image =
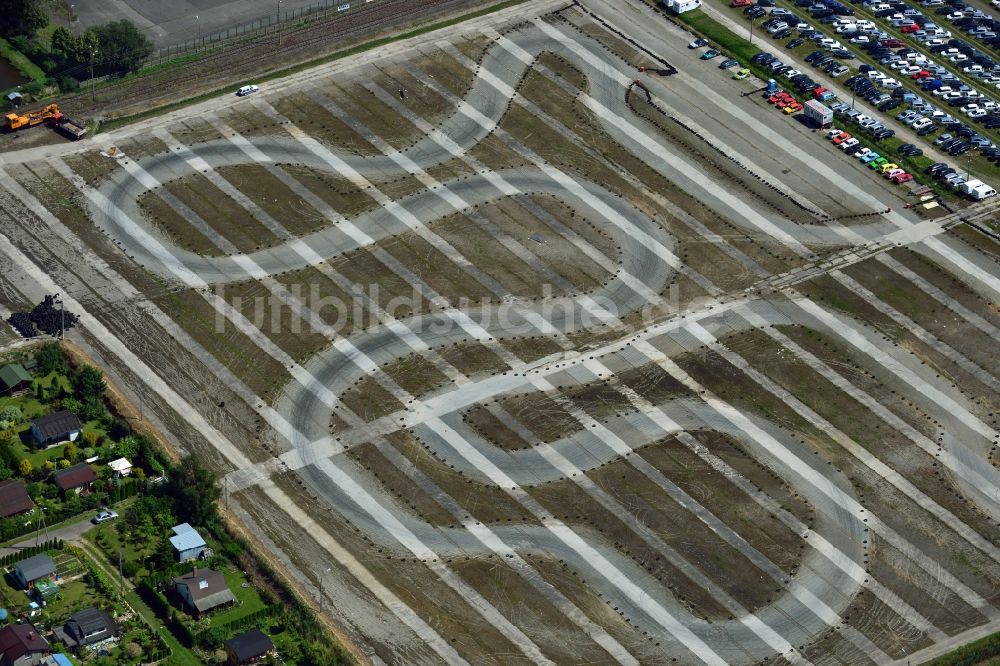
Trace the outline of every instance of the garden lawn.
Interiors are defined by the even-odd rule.
[[[208,622],[209,627],[216,627],[223,626],[266,608],[266,605],[255,587],[248,583],[240,572],[234,568],[227,568],[223,572],[227,584],[237,601],[233,607],[209,615]],[[242,586],[247,582],[247,587]]]

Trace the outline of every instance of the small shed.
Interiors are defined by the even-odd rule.
[[[258,663],[275,650],[275,646],[269,636],[259,630],[255,629],[225,641],[224,648],[227,655],[227,665],[232,666],[241,666]]]
[[[66,410],[62,410],[34,420],[31,427],[33,437],[38,444],[44,446],[49,446],[66,441],[76,441],[80,436],[83,426],[79,418],[71,412]]]
[[[46,554],[39,554],[19,562],[16,566],[14,572],[14,579],[25,589],[32,589],[38,581],[53,580],[56,574],[56,566],[52,559]]]
[[[0,482],[0,517],[4,518],[28,512],[34,508],[33,502],[27,492],[26,487],[23,481],[18,479],[8,479]]]
[[[112,469],[114,478],[130,476],[132,471],[132,465],[129,460],[123,457],[112,461],[107,465]]]
[[[65,493],[73,491],[79,493],[89,489],[91,484],[96,480],[96,473],[87,463],[79,463],[70,467],[53,473],[53,480],[59,489]]]
[[[31,389],[32,385],[32,377],[22,365],[18,364],[7,364],[0,367],[0,395],[5,396],[11,396],[23,394]]]
[[[207,546],[205,541],[198,531],[187,523],[183,523],[172,528],[174,536],[170,537],[170,541],[176,552],[179,562],[183,562],[198,559],[203,559],[211,556],[212,552]]]
[[[20,92],[14,91],[9,93],[6,97],[10,105],[14,108],[20,107],[23,102],[23,96]]]

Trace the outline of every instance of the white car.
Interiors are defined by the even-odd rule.
[[[895,89],[900,88],[902,84],[897,79],[893,78],[889,78],[880,82],[881,86],[891,89]]]
[[[251,94],[255,93],[259,91],[259,86],[251,84],[250,85],[246,85],[239,88],[236,93],[237,96],[247,96]]]
[[[91,522],[95,524],[99,524],[105,522],[118,518],[118,514],[114,511],[107,510],[97,513]]]
[[[982,108],[976,108],[967,112],[968,117],[973,119],[980,118],[987,115],[989,113],[986,109]]]
[[[918,131],[926,127],[931,126],[932,122],[929,118],[921,117],[911,122],[910,127]]]
[[[860,160],[862,158],[866,155],[873,151],[869,148],[865,147],[854,153],[854,157]]]

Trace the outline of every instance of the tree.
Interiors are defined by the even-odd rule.
[[[217,517],[217,508],[215,503],[222,495],[215,475],[194,455],[189,455],[172,471],[167,489],[170,496],[174,498],[178,516],[183,523],[203,524]]]
[[[98,62],[102,68],[120,74],[138,70],[154,49],[149,41],[132,22],[125,19],[99,26],[95,26],[92,30],[97,42]]]
[[[18,35],[32,36],[39,30],[47,25],[49,21],[48,16],[44,9],[42,0],[0,0],[0,35],[7,37]]]
[[[29,459],[26,458],[21,460],[18,467],[21,477],[27,478],[32,474],[33,470],[33,465]]]
[[[58,26],[53,32],[50,39],[51,50],[69,60],[74,60],[77,53],[78,45],[78,38],[74,35],[65,26]]]
[[[56,344],[48,344],[40,349],[35,355],[36,366],[40,375],[45,376],[53,372],[65,373],[66,369],[66,364],[61,351]]]
[[[70,442],[65,445],[64,450],[64,458],[71,462],[75,462],[79,455],[79,451],[77,447],[74,443]]]
[[[103,375],[99,369],[89,365],[84,365],[77,370],[71,377],[71,381],[74,391],[75,397],[85,403],[95,398],[101,398],[104,394],[107,388]]]

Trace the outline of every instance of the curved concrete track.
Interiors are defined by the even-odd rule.
[[[710,402],[688,398],[650,407],[656,418],[640,412],[530,450],[510,453],[496,448],[461,422],[461,410],[486,399],[552,389],[524,369],[475,379],[426,400],[402,419],[429,449],[470,479],[503,487],[540,520],[538,525],[494,528],[496,537],[526,550],[542,551],[580,571],[587,584],[670,647],[665,651],[710,663],[750,663],[780,654],[792,661],[802,660],[797,649],[837,625],[865,582],[867,520],[848,479],[836,469],[814,459],[814,451],[780,426],[758,418],[736,417]],[[526,335],[552,328],[564,336],[591,327],[597,303],[612,321],[644,308],[681,268],[673,253],[677,243],[655,221],[600,184],[554,175],[542,165],[468,177],[428,189],[346,220],[334,217],[324,229],[255,253],[213,257],[188,252],[142,220],[138,198],[162,183],[206,169],[266,161],[299,164],[357,181],[383,182],[399,174],[401,163],[425,170],[462,155],[496,130],[520,81],[540,52],[555,52],[581,70],[589,83],[588,103],[609,134],[673,182],[757,236],[785,245],[808,259],[818,250],[850,246],[843,229],[818,223],[805,225],[751,207],[694,172],[671,168],[673,146],[635,116],[627,104],[620,66],[600,59],[591,43],[553,38],[552,27],[537,23],[523,26],[485,52],[478,74],[456,113],[429,136],[393,155],[361,157],[278,138],[253,138],[253,152],[226,140],[200,144],[195,159],[175,152],[129,161],[98,189],[93,218],[141,264],[170,281],[200,287],[269,276],[315,264],[395,235],[426,227],[456,211],[455,201],[471,207],[498,199],[497,177],[517,191],[555,195],[600,223],[622,249],[620,272],[591,294],[517,305],[500,320],[497,311],[479,308],[430,314],[378,327],[333,346],[309,360],[279,399],[276,410],[289,425],[289,439],[301,461],[300,472],[317,494],[382,547],[426,553],[432,558],[492,552],[472,530],[432,526],[407,511],[358,465],[316,444],[326,441],[339,396],[360,379],[415,350],[468,340],[471,329],[479,340]],[[796,574],[788,575],[710,515],[704,519],[743,555],[773,577],[778,593],[772,603],[729,620],[706,622],[597,532],[557,520],[537,508],[519,487],[566,477],[566,469],[588,471],[631,455],[628,450],[689,430],[712,430],[728,434],[804,496],[818,515],[807,535],[824,546],[807,549]],[[650,363],[666,348],[662,364],[690,347],[690,330],[653,327],[584,359],[571,350],[559,358],[575,364],[578,383],[624,363]],[[952,433],[945,445],[956,452],[961,469],[1000,488],[1000,475],[982,456],[968,454],[965,441],[988,442],[990,433],[925,391],[921,404]],[[783,301],[756,301],[744,306],[763,323],[722,318],[730,329],[801,322],[835,337],[854,324],[841,316],[828,320]],[[909,231],[911,220],[896,213],[891,220],[851,226],[852,239],[873,240]],[[340,449],[379,435],[377,422],[349,432]],[[904,358],[899,366],[930,388],[936,380]],[[986,511],[996,512],[1000,504],[994,492],[977,494]],[[879,344],[870,332],[858,332],[857,346]],[[849,637],[862,652],[870,647],[857,631]],[[710,329],[720,323],[707,316],[698,324]],[[726,298],[719,309],[733,307],[736,301]],[[530,645],[523,652],[541,662]]]

